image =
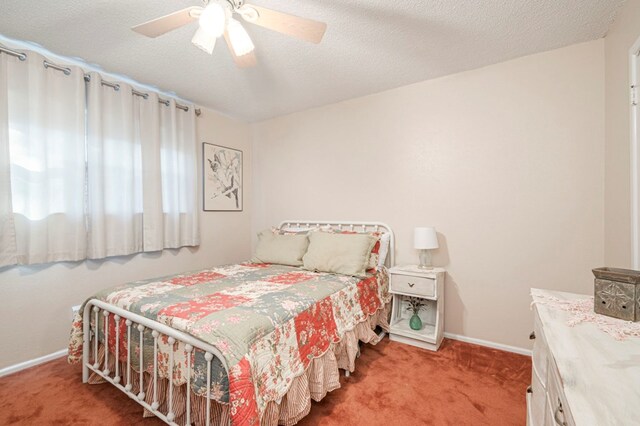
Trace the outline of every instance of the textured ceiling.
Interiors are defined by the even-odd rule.
[[[150,84],[231,116],[248,121],[256,121],[335,102],[571,44],[603,37],[624,0],[413,0],[399,1],[377,0],[254,0],[254,4],[326,22],[328,26],[324,40],[318,45],[310,44],[249,24],[244,24],[255,43],[258,66],[252,69],[236,69],[223,42],[219,42],[211,57],[190,44],[197,22],[152,40],[130,31],[131,26],[191,5],[200,5],[199,0],[67,0],[63,1],[1,0],[0,5],[0,34],[11,38],[35,42],[58,54],[79,57],[108,71],[127,75],[140,82]]]

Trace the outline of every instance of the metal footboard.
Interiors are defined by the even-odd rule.
[[[184,342],[187,362],[186,399],[186,424],[191,425],[191,372],[194,367],[191,363],[191,352],[195,349],[203,350],[207,366],[206,403],[206,425],[210,426],[211,418],[210,410],[211,402],[211,368],[213,357],[218,358],[228,374],[228,367],[223,356],[217,348],[185,333],[175,330],[168,326],[96,299],[92,299],[84,306],[83,317],[83,383],[88,382],[91,370],[115,386],[150,412],[168,424],[177,426],[173,409],[173,398],[174,386],[172,378],[174,363],[174,350],[169,351],[169,372],[167,404],[169,410],[165,413],[159,412],[158,392],[158,339],[162,334],[167,336],[172,349],[177,342]],[[145,401],[144,382],[144,341],[143,332],[150,329],[153,337],[153,401],[150,405]],[[137,331],[140,337],[139,363],[140,367],[139,378],[139,394],[134,394],[131,376],[131,337]],[[127,337],[127,363],[125,377],[122,377],[119,364],[120,330],[121,321],[125,321]],[[109,371],[109,318],[112,314],[115,324],[115,372]],[[99,320],[101,314],[104,318],[104,361],[101,369],[98,361],[99,339]],[[90,364],[91,347],[93,343],[94,364]],[[94,315],[95,331],[91,327],[91,315]]]

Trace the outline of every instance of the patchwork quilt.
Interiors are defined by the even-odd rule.
[[[279,265],[244,263],[160,278],[134,282],[99,292],[95,298],[161,323],[191,335],[218,348],[223,355],[229,368],[229,376],[216,357],[212,363],[211,398],[229,404],[233,425],[257,425],[268,401],[279,401],[288,391],[293,379],[303,373],[313,359],[321,356],[348,331],[375,313],[389,301],[387,273],[384,269],[363,279],[342,275],[312,272],[293,267]],[[186,353],[182,344],[169,345],[166,335],[159,339],[159,376],[172,379],[178,385],[190,380],[192,389],[198,395],[206,395],[207,368],[203,352],[198,350],[191,353],[191,375],[187,378]],[[131,345],[132,351],[131,362],[134,369],[153,373],[153,338],[148,330],[143,335],[144,366],[139,365],[139,334],[132,332]],[[121,363],[127,360],[126,324],[122,319],[119,324],[121,340],[116,342],[115,323],[112,314],[109,321],[108,348],[111,357],[117,344]],[[74,320],[69,347],[69,362],[77,362],[82,360],[82,317],[80,313]],[[100,314],[98,327],[100,340],[104,341],[104,319]],[[174,370],[169,374],[168,353],[174,351]]]

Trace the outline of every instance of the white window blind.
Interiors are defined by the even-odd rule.
[[[77,67],[44,67],[45,58],[34,52],[25,52],[26,61],[0,52],[0,233],[0,266],[70,260],[95,259],[199,244],[198,205],[196,195],[196,155],[195,108],[191,105],[177,105],[174,100],[162,100],[154,92],[144,93],[123,82],[104,81],[99,73],[90,73],[86,83],[84,71]]]

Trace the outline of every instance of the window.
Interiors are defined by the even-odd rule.
[[[195,114],[192,106],[177,108],[174,100],[160,102],[157,94],[139,92],[126,83],[104,81],[99,73],[91,73],[86,80],[82,68],[54,66],[36,52],[10,54],[0,53],[0,154],[4,154],[0,166],[0,266],[101,258],[199,244],[199,235],[195,167],[196,159]]]

